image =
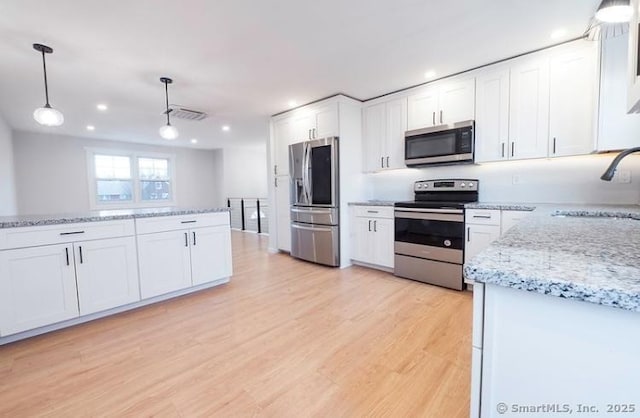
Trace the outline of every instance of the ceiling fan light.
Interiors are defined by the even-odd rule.
[[[169,124],[163,126],[159,129],[159,133],[162,138],[168,140],[174,140],[178,138],[179,134],[178,130],[173,126]]]
[[[603,0],[598,9],[595,15],[596,19],[603,22],[612,23],[629,22],[633,14],[633,10],[629,0]]]
[[[64,117],[62,113],[56,109],[52,108],[50,105],[46,105],[43,107],[39,108],[34,111],[33,116],[34,118],[40,125],[54,127],[62,125],[64,122]]]

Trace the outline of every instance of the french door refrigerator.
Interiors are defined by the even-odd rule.
[[[340,266],[339,237],[339,180],[338,157],[338,137],[332,137],[326,138],[298,143],[289,146],[290,192],[291,210],[291,255],[297,258],[329,266]]]

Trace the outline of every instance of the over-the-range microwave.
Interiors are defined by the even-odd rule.
[[[407,167],[418,167],[432,165],[474,163],[474,121],[470,120],[449,125],[443,125],[405,132],[405,163]]]

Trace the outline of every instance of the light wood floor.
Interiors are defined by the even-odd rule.
[[[229,284],[191,295],[27,340],[0,347],[0,416],[198,416],[351,417],[374,416],[407,417],[469,417],[471,330],[471,295],[400,279],[386,273],[358,267],[339,270],[306,263],[282,254],[267,254],[267,237],[233,232],[234,276]]]

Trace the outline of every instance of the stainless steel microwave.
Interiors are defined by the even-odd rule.
[[[474,120],[444,125],[405,132],[405,163],[407,167],[418,167],[432,165],[467,163],[474,163]]]

